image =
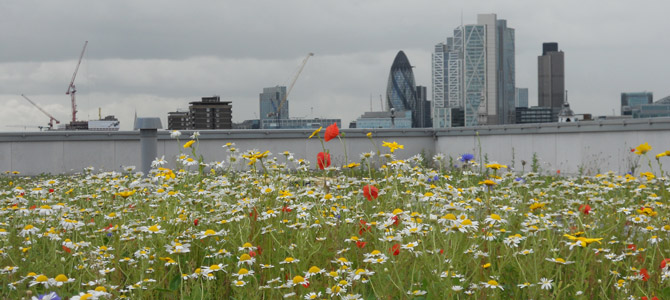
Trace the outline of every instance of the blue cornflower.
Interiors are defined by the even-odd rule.
[[[459,161],[466,163],[474,159],[474,155],[473,154],[465,153],[464,155],[463,153],[459,159]]]
[[[40,300],[61,300],[61,297],[55,292],[51,292],[51,293],[39,295],[37,299]]]

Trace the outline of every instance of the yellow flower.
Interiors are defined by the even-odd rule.
[[[582,247],[586,247],[588,245],[594,242],[598,242],[600,245],[601,243],[602,238],[593,238],[579,237],[566,234],[564,234],[564,237],[569,238],[569,239],[574,241],[578,241]]]
[[[196,140],[191,140],[189,141],[183,145],[183,149],[184,147],[185,149],[191,147],[193,143],[194,145],[195,141]]]
[[[372,138],[372,132],[369,132],[365,135],[369,138]]]
[[[646,141],[644,144],[640,144],[639,146],[635,148],[636,150],[634,153],[638,155],[646,154],[646,153],[652,149],[652,148]]]
[[[323,127],[320,127],[314,131],[313,132],[308,138],[309,139],[310,139],[316,135],[321,131]]]
[[[483,184],[487,185],[488,186],[492,186],[497,184],[496,182],[488,179],[484,181],[483,180]]]
[[[665,156],[670,156],[670,150],[668,151],[662,152],[656,155],[656,159],[658,159]]]
[[[506,165],[502,165],[497,163],[494,163],[490,164],[486,164],[486,168],[488,168],[492,169],[497,170],[501,168],[507,168],[507,166]]]
[[[130,190],[132,191],[125,191],[117,193],[118,196],[120,196],[124,198],[126,198],[132,195],[137,191],[134,190]]]
[[[395,153],[393,152],[397,149],[404,149],[404,145],[400,145],[395,142],[395,141],[391,143],[383,141],[383,142],[382,146],[387,147],[388,147],[391,153]]]

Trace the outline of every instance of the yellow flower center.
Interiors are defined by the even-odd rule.
[[[149,227],[148,230],[152,232],[158,232],[160,230],[158,226],[159,225],[153,225]]]
[[[67,276],[63,274],[60,274],[56,276],[55,279],[58,282],[66,282],[68,281],[68,277]]]
[[[489,285],[493,286],[497,286],[499,285],[497,281],[493,280],[489,280],[488,283]]]
[[[305,281],[304,277],[300,276],[295,276],[292,281],[295,284],[299,284]]]
[[[242,254],[239,259],[241,261],[246,261],[251,259],[251,258],[248,254],[244,253],[246,254]]]
[[[288,257],[283,261],[288,262],[293,262],[294,260],[294,258],[290,257]]]
[[[44,275],[40,275],[34,280],[37,282],[46,282],[48,279],[48,277]]]
[[[95,291],[102,292],[107,292],[106,288],[103,286],[99,286],[95,288]]]
[[[321,269],[315,266],[313,266],[307,271],[310,273],[317,273],[321,271]]]

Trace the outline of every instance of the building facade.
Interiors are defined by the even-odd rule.
[[[274,119],[267,119],[261,121],[261,128],[266,129],[279,129],[277,128],[286,129],[315,129],[321,127],[326,127],[334,123],[336,123],[340,129],[341,127],[341,119],[321,119],[318,118],[314,119],[282,119],[278,120]]]
[[[397,111],[404,111],[408,110],[414,112],[417,110],[413,109],[417,106],[416,87],[412,67],[403,51],[399,51],[395,58],[390,70],[388,80],[386,93],[387,105],[389,109],[394,109]]]
[[[188,111],[177,111],[173,112],[168,112],[168,130],[188,130],[190,126],[189,113]]]
[[[408,110],[402,111],[396,111],[395,109],[392,111],[388,111],[366,112],[356,120],[355,128],[412,128],[412,112]]]
[[[515,113],[516,117],[516,123],[519,124],[542,123],[550,123],[558,121],[558,114],[562,108],[540,107],[520,108],[522,107],[516,109]]]
[[[201,101],[191,102],[190,103],[188,112],[178,111],[168,113],[168,130],[195,130],[218,129],[232,129],[232,101],[221,101],[220,96],[213,96],[211,97],[202,97]]]
[[[633,109],[642,105],[647,104],[653,104],[653,93],[649,92],[631,92],[627,93],[621,93],[621,115],[633,115]]]
[[[528,88],[515,88],[515,107],[520,107],[527,108],[529,107],[528,98]]]
[[[285,99],[287,90],[285,86],[278,86],[274,87],[268,87],[263,89],[263,93],[259,94],[259,105],[261,126],[264,120],[273,119],[289,119],[289,103],[288,99]]]
[[[564,52],[558,50],[558,43],[544,43],[542,55],[538,57],[538,106],[543,107],[562,108],[565,97]]]
[[[417,104],[415,107],[416,112],[412,114],[415,121],[412,127],[417,128],[427,128],[432,127],[431,114],[431,104],[427,97],[427,87],[423,86],[416,86],[416,94]]]
[[[514,29],[507,27],[507,20],[498,20],[496,14],[479,14],[477,20],[477,24],[463,25],[456,28],[453,33],[453,37],[447,38],[446,43],[436,44],[432,59],[432,70],[433,96],[432,109],[433,127],[439,128],[451,126],[454,112],[453,108],[461,108],[464,114],[465,126],[489,125],[514,123],[515,77],[515,62]]]

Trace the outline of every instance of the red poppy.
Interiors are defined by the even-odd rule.
[[[399,223],[399,219],[398,215],[394,215],[391,219],[393,220],[393,225],[398,225]]]
[[[629,244],[628,243],[627,248],[633,251],[635,251],[637,248],[638,247],[634,244]]]
[[[374,187],[376,186],[369,185],[367,185],[363,187],[363,193],[365,197],[368,201],[371,201],[373,198],[376,199],[378,198],[378,188]]]
[[[199,220],[197,219],[194,220],[194,224],[196,227],[199,223]]]
[[[591,208],[588,204],[584,204],[579,206],[579,210],[586,215],[588,215],[591,209]]]
[[[293,210],[287,206],[285,206],[282,208],[282,212],[290,212]]]
[[[257,249],[257,254],[260,255],[262,254],[262,250],[261,246],[257,246],[257,247],[256,251]]]
[[[54,191],[54,189],[49,189],[48,191],[49,193],[53,193]]]
[[[322,170],[330,166],[331,162],[331,158],[329,153],[319,152],[317,155],[317,163],[320,169]]]
[[[650,276],[646,268],[642,268],[639,273],[642,277],[643,281],[647,281],[650,277]]]
[[[400,245],[398,244],[394,244],[390,250],[391,253],[395,256],[397,256],[399,254],[400,250]]]
[[[662,269],[666,268],[668,262],[670,262],[670,258],[667,258],[663,260],[662,261],[660,265],[661,270]]]
[[[68,253],[71,253],[71,249],[64,245],[62,245],[62,249]]]
[[[369,231],[370,231],[371,227],[370,225],[367,225],[367,222],[363,220],[360,220],[359,231],[359,235],[362,235],[364,232]]]
[[[362,249],[367,243],[368,242],[356,241],[356,245],[357,247]]]
[[[249,256],[251,257],[255,257],[257,255],[255,251],[254,252],[253,250],[249,252]]]
[[[334,123],[329,126],[326,129],[324,137],[324,140],[327,142],[336,137],[339,135],[339,128],[338,128],[336,123]]]
[[[439,253],[442,254],[444,253],[444,250],[442,249],[440,249]]]

